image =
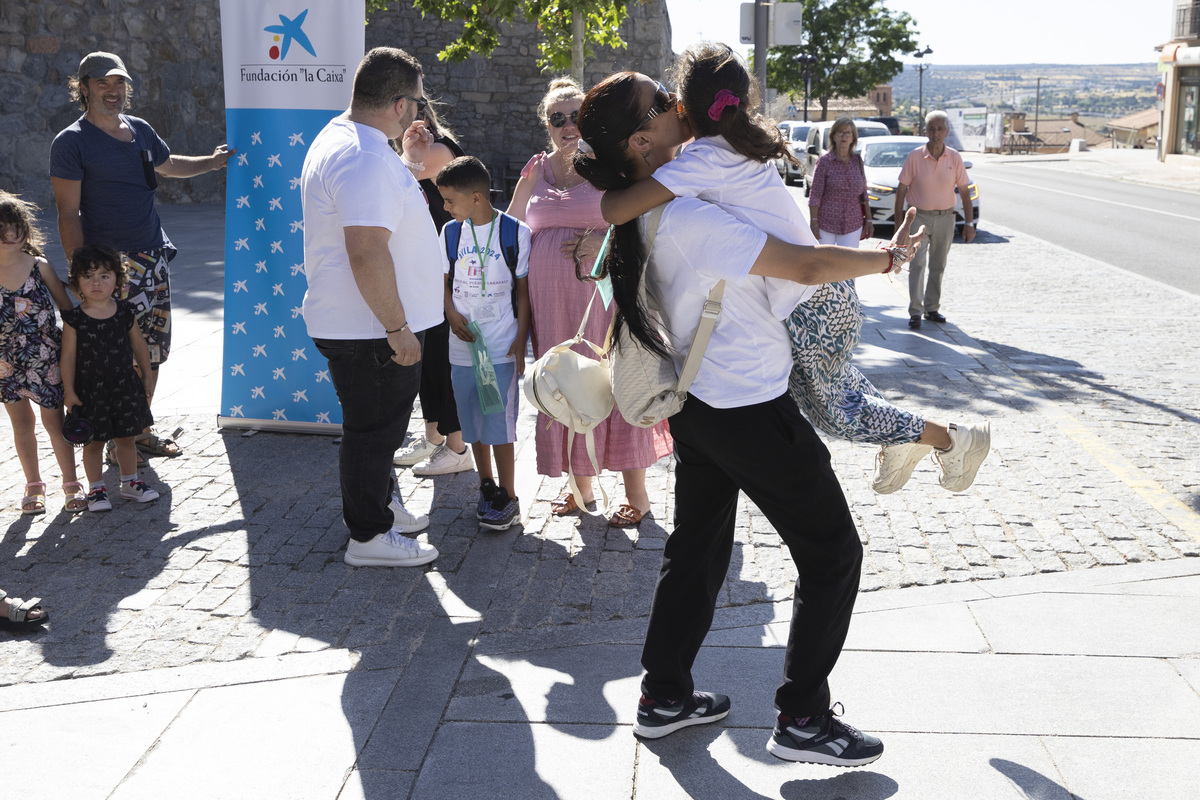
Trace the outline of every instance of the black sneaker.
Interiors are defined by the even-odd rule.
[[[730,710],[731,704],[728,696],[706,692],[694,692],[690,698],[671,705],[661,703],[643,695],[640,699],[633,731],[636,736],[655,740],[685,727],[715,722],[727,716]]]
[[[837,719],[843,710],[839,702],[826,713],[808,718],[798,719],[780,714],[772,736],[766,747],[768,752],[783,760],[847,767],[860,766],[873,762],[881,756],[884,748],[880,739],[863,733]]]
[[[908,323],[908,327],[915,330],[920,329],[922,324],[921,317],[918,315],[914,316],[911,316]]]
[[[944,324],[948,321],[943,315],[936,311],[931,311],[929,312],[925,312],[924,317],[925,319],[938,324]]]
[[[482,479],[480,486],[480,495],[477,507],[477,519],[482,520],[492,509],[492,499],[495,495],[499,487],[492,479]]]
[[[481,528],[499,531],[506,530],[519,521],[520,513],[519,502],[517,498],[509,496],[506,490],[502,487],[497,487],[490,499],[490,508],[484,513],[479,522]]]

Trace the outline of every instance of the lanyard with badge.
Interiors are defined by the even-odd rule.
[[[481,284],[480,297],[486,298],[486,266],[485,261],[487,253],[490,252],[490,243],[499,214],[497,211],[491,221],[484,251],[480,250],[475,230],[475,225],[473,221],[470,222],[471,226],[472,237],[475,245],[475,253],[479,261],[479,267]]]

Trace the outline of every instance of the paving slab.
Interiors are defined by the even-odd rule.
[[[0,754],[5,765],[2,794],[7,798],[36,798],[40,800],[106,800],[193,697],[195,692],[181,691],[134,698],[126,698],[0,713]]]
[[[164,733],[155,747],[112,795],[113,800],[159,800],[168,786],[173,798],[207,800],[215,797],[236,798],[336,798],[355,763],[357,753],[374,723],[397,676],[395,671],[309,677],[200,690]]]
[[[1042,741],[1075,797],[1084,800],[1129,800],[1135,798],[1150,800],[1171,800],[1200,797],[1200,741],[1177,739],[1169,729],[1163,729],[1158,739],[1133,740],[1118,736],[1109,738],[1073,737],[1044,737]]]
[[[766,798],[785,800],[932,800],[936,798],[969,798],[975,800],[1075,800],[1057,781],[1056,767],[1037,737],[916,734],[894,733],[886,735],[884,756],[874,763],[850,770],[781,761],[764,750],[771,729],[728,728],[717,725],[696,727],[659,740],[639,744],[637,790],[634,797],[640,800],[712,800]],[[991,762],[1019,764],[1026,774],[1018,775],[1033,792],[1025,793]],[[1036,783],[1033,775],[1048,776]]]
[[[1094,590],[1085,593],[1071,594],[1061,592],[977,601],[970,604],[970,609],[991,646],[998,653],[1024,653],[1141,656],[1169,658],[1200,653],[1200,596],[1112,594]]]
[[[481,796],[494,800],[558,800],[632,797],[633,792],[636,742],[628,730],[607,725],[564,725],[497,723],[447,722],[438,731],[412,792],[412,800],[458,800]]]

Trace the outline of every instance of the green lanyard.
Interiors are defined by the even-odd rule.
[[[496,221],[500,213],[495,212],[490,224],[488,236],[484,251],[481,253],[475,231],[475,224],[471,220],[471,227],[472,235],[475,245],[475,251],[480,260],[481,282],[481,297],[486,297],[486,281],[485,277],[486,269],[486,254],[490,249],[490,244]]]

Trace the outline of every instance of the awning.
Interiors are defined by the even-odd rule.
[[[1159,61],[1165,63],[1173,63],[1183,65],[1200,64],[1200,47],[1190,47],[1183,43],[1176,42],[1163,45]]]

